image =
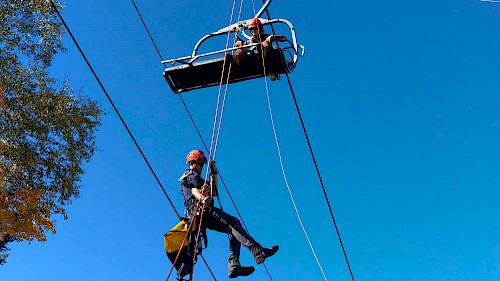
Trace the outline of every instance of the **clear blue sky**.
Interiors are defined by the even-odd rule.
[[[291,79],[356,280],[500,280],[500,3],[470,0],[398,1],[308,1],[274,0],[269,10],[271,17],[288,19],[295,25],[299,42],[307,47]],[[69,79],[88,96],[101,102],[107,113],[97,137],[98,152],[85,168],[80,198],[68,207],[69,220],[58,219],[56,235],[49,235],[47,243],[14,244],[7,264],[0,269],[1,281],[115,280],[126,281],[165,280],[171,265],[163,250],[163,235],[179,220],[69,37],[64,40],[69,52],[59,56],[53,67],[54,74]],[[69,1],[62,13],[87,56],[141,146],[178,210],[183,207],[177,179],[185,168],[184,159],[189,150],[203,146],[178,96],[172,93],[162,76],[163,67],[130,1],[104,0]],[[216,160],[226,183],[252,235],[265,246],[280,244],[280,252],[266,263],[273,280],[319,281],[323,278],[297,220],[281,172],[269,116],[264,80],[260,79],[229,86]],[[269,83],[271,103],[287,178],[315,250],[329,280],[351,280],[307,146],[286,80]],[[137,3],[165,59],[189,55],[199,38],[228,25],[232,1],[166,1],[150,0]],[[206,141],[210,139],[218,88],[187,92],[184,97]],[[209,248],[203,252],[218,280],[227,280],[228,236],[209,231]],[[194,280],[212,280],[204,264],[199,261]],[[263,266],[258,266],[254,275],[240,280],[269,280]],[[245,1],[241,18],[252,18],[251,2]],[[229,213],[235,213],[226,193],[222,192],[222,204]],[[242,248],[242,264],[255,265],[249,253]]]

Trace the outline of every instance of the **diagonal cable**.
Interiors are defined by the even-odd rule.
[[[153,44],[154,47],[162,62],[163,60],[163,58],[160,51],[155,42],[143,18],[134,0],[132,0],[133,5],[138,15],[139,16],[142,23],[145,28],[148,35]]]
[[[283,162],[282,157],[281,151],[277,134],[273,115],[272,110],[267,78],[266,73],[267,75],[265,61],[264,49],[262,45],[260,45],[260,51],[262,62],[264,81],[265,87],[268,106],[268,110],[272,127],[275,142],[278,154],[278,157],[284,182],[290,196],[293,207],[300,225],[307,241],[318,266],[322,274],[325,281],[328,281],[325,273],[310,239],[306,229],[303,223],[297,206],[289,184],[287,178]],[[254,0],[252,0],[253,9],[255,14]],[[270,45],[269,48],[273,48]],[[263,38],[258,38],[261,40]],[[262,40],[260,43],[262,44]]]
[[[291,93],[301,124],[308,146],[311,155],[323,192],[325,199],[329,209],[330,215],[332,219],[340,244],[347,264],[350,275],[353,281],[355,280],[347,255],[345,248],[343,244],[339,229],[334,216],[332,209],[320,172],[308,135],[302,116],[291,82],[288,72],[285,72]],[[268,9],[266,12],[268,19],[271,19]],[[272,30],[274,36],[275,35],[275,31],[273,26],[271,25]]]
[[[54,10],[57,14],[62,22],[80,53],[83,58],[97,81],[120,120],[142,156],[146,163],[159,185],[175,212],[179,219],[180,216],[175,207],[172,201],[168,195],[151,165],[132,133],[118,110],[110,96],[87,58],[81,48],[62,16],[59,12],[53,0],[49,0]]]
[[[147,165],[169,202],[173,209],[179,219],[181,218],[172,201],[164,188],[155,172],[147,158],[121,115],[118,110],[114,103],[92,66],[82,50],[79,45],[68,26],[64,20],[53,0],[50,0],[51,5],[65,27],[84,60],[93,74],[96,80],[105,94],[108,100],[112,106],[122,123]],[[202,257],[204,262],[215,281],[217,280],[205,259]]]

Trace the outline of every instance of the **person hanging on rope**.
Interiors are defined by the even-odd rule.
[[[259,50],[262,48],[262,52],[264,56],[269,52],[272,42],[278,41],[279,42],[283,42],[287,40],[285,36],[279,35],[270,35],[265,33],[262,22],[257,18],[253,18],[247,26],[249,30],[253,37],[247,41],[239,40],[235,43],[235,47],[241,47],[249,44],[256,43],[261,43]],[[234,60],[239,64],[242,60],[246,51],[242,48],[235,50],[234,56]]]
[[[255,269],[253,266],[241,266],[239,261],[241,244],[248,248],[252,254],[257,264],[261,264],[268,258],[275,254],[280,247],[276,245],[270,248],[264,248],[244,230],[239,220],[235,217],[226,213],[221,209],[214,206],[212,196],[218,196],[217,187],[217,170],[215,161],[211,161],[209,166],[211,171],[210,176],[210,181],[207,183],[200,175],[204,166],[207,162],[207,159],[202,151],[198,150],[191,150],[186,157],[186,162],[189,166],[180,178],[181,190],[185,200],[184,204],[187,210],[193,215],[197,212],[197,206],[204,208],[202,220],[202,227],[219,232],[225,233],[230,235],[230,248],[228,268],[228,272],[229,278],[235,278],[239,276],[247,276],[253,273]]]

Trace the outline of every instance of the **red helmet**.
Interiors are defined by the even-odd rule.
[[[201,163],[207,163],[207,160],[203,152],[199,150],[193,150],[189,152],[186,158],[186,163],[194,162]]]
[[[261,31],[263,30],[263,26],[261,22],[258,18],[253,18],[247,26],[249,30],[250,29],[253,28],[257,28]]]

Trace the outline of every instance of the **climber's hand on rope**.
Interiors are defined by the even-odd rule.
[[[202,196],[200,199],[203,206],[204,207],[206,207],[212,204],[213,200],[213,198],[209,196]]]

